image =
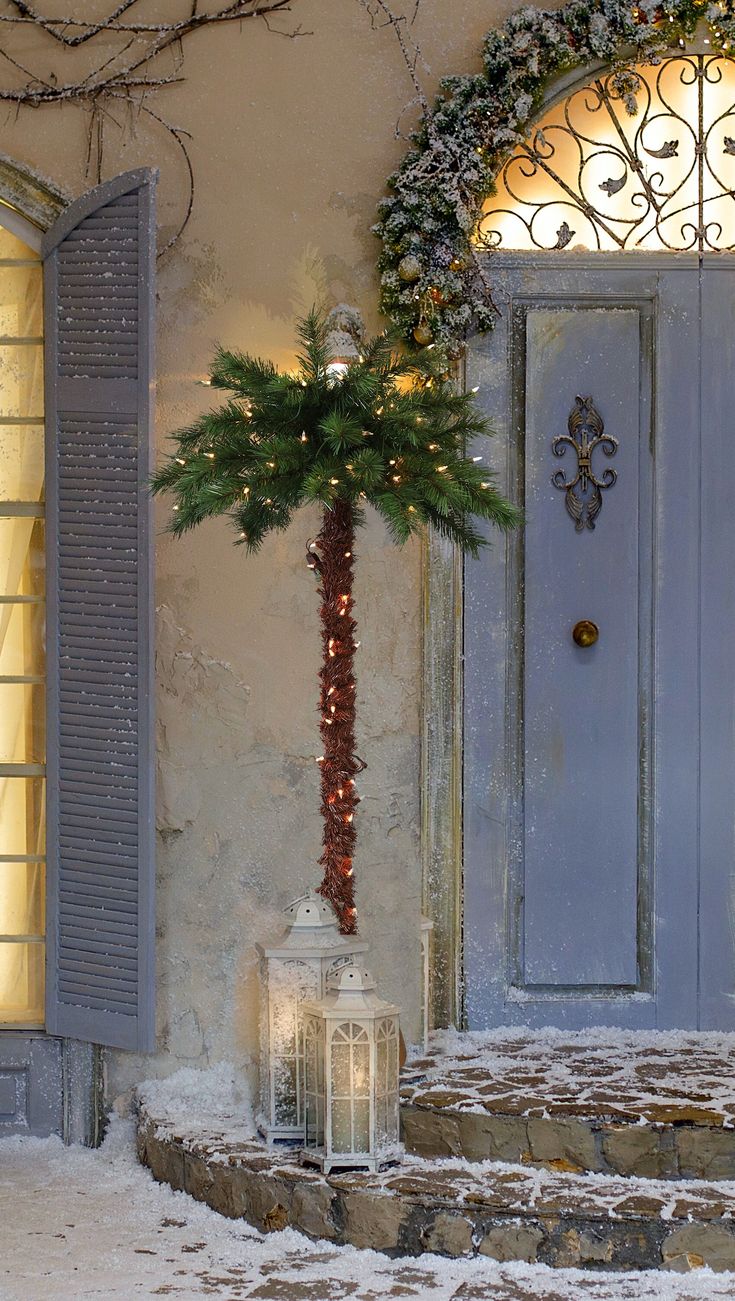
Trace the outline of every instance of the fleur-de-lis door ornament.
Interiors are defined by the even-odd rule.
[[[602,491],[611,487],[618,477],[615,468],[607,467],[599,479],[592,470],[592,454],[598,446],[606,457],[614,457],[618,449],[618,439],[604,432],[604,423],[591,397],[577,396],[568,420],[568,434],[557,435],[552,441],[552,453],[559,458],[564,456],[569,445],[577,454],[577,473],[568,480],[563,469],[556,470],[551,479],[554,486],[564,491],[566,509],[575,524],[576,531],[581,532],[586,528],[593,530],[602,506]]]

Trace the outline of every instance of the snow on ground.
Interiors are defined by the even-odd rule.
[[[132,1122],[115,1119],[102,1149],[64,1148],[58,1139],[9,1138],[0,1142],[0,1298],[4,1301],[67,1301],[149,1297],[195,1298],[204,1296],[265,1301],[371,1301],[401,1297],[432,1301],[540,1301],[713,1301],[717,1298],[735,1298],[735,1276],[700,1271],[684,1277],[670,1274],[600,1275],[522,1265],[499,1265],[488,1260],[448,1260],[432,1256],[402,1261],[365,1251],[310,1242],[292,1231],[263,1236],[242,1222],[229,1221],[187,1196],[155,1183],[148,1171],[139,1166],[134,1155]]]
[[[245,1079],[230,1062],[219,1062],[206,1070],[182,1068],[166,1078],[148,1080],[138,1085],[136,1092],[150,1115],[166,1117],[166,1121],[177,1132],[195,1139],[208,1137],[215,1128],[221,1141],[242,1142],[257,1135],[252,1103]]]

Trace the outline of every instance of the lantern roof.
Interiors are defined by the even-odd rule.
[[[319,1014],[330,1020],[348,1017],[374,1019],[385,1016],[398,1015],[400,1008],[383,1000],[377,995],[375,981],[371,973],[365,968],[356,964],[350,964],[341,968],[330,977],[327,983],[327,995],[319,1001],[303,1005],[305,1011],[318,1010]]]
[[[324,927],[333,927],[337,925],[337,916],[331,904],[314,889],[309,889],[304,895],[300,896],[289,904],[284,911],[291,929],[320,929]]]
[[[287,928],[281,939],[273,946],[256,946],[267,958],[293,956],[297,952],[303,956],[326,957],[365,953],[368,947],[367,943],[354,936],[345,936],[340,933],[337,915],[331,904],[320,895],[315,889],[311,888],[288,905],[284,911],[288,923]]]

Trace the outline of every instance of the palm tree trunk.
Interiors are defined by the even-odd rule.
[[[320,533],[316,541],[320,582],[323,663],[320,672],[320,729],[324,753],[321,759],[321,810],[324,821],[321,894],[332,903],[339,917],[342,934],[354,934],[358,928],[354,899],[353,859],[356,836],[354,816],[359,799],[354,778],[364,766],[355,754],[355,720],[356,716],[354,662],[356,624],[352,617],[355,520],[350,502],[337,501],[333,508],[325,509]]]

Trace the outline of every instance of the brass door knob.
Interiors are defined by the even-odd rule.
[[[572,637],[576,645],[582,648],[587,648],[593,645],[598,641],[599,635],[599,628],[593,621],[584,619],[577,622],[572,631]]]

